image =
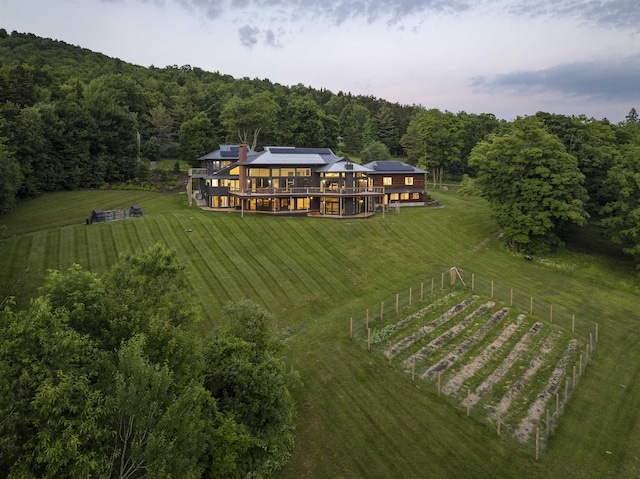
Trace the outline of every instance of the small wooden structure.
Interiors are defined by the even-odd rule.
[[[134,205],[127,209],[109,210],[93,210],[91,217],[86,220],[86,224],[100,223],[104,222],[137,217],[142,217],[142,210],[140,205]]]

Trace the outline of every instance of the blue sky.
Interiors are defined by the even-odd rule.
[[[312,87],[374,96],[396,102],[458,112],[491,113],[508,120],[541,111],[621,121],[632,106],[640,110],[640,0],[0,0],[0,27],[60,40],[143,66],[190,65],[239,77],[267,79],[286,85],[304,84]]]

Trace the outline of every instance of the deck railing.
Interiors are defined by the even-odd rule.
[[[366,195],[380,195],[384,194],[384,187],[360,187],[338,188],[308,187],[265,188],[232,188],[228,192],[241,196],[272,196],[276,195],[321,196],[330,196],[334,195],[343,196]]]
[[[190,168],[189,171],[189,175],[190,177],[201,178],[208,176],[207,168]]]

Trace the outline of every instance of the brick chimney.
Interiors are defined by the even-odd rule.
[[[247,185],[246,168],[245,163],[247,159],[248,145],[246,144],[241,144],[238,149],[239,169],[239,185],[240,191],[245,191],[249,185]]]

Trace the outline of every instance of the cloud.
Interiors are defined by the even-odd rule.
[[[238,29],[241,44],[246,47],[249,48],[253,47],[258,41],[257,37],[259,33],[259,29],[255,27],[251,27],[251,26],[247,24]]]
[[[177,2],[191,11],[204,13],[207,18],[214,20],[228,12],[242,10],[255,14],[267,11],[277,14],[283,22],[303,18],[325,18],[338,25],[350,20],[364,20],[369,23],[384,20],[389,24],[396,25],[408,19],[414,20],[418,17],[432,14],[453,15],[468,13],[500,13],[518,17],[543,18],[572,18],[583,23],[602,27],[624,29],[640,32],[640,10],[637,0],[137,0],[147,3],[162,4],[171,1]],[[113,0],[101,0],[107,2]]]
[[[533,95],[543,93],[556,93],[573,97],[585,97],[599,100],[623,102],[635,102],[640,96],[640,54],[613,59],[580,62],[563,64],[536,71],[520,71],[497,75],[493,77],[476,77],[471,80],[471,84],[476,93],[501,93],[508,91],[523,95]]]
[[[250,49],[257,44],[262,37],[262,43],[266,46],[279,48],[281,45],[278,39],[278,36],[283,34],[282,30],[278,31],[277,35],[272,29],[260,30],[259,28],[251,26],[247,24],[238,29],[241,45]]]
[[[586,24],[609,28],[623,29],[640,32],[640,8],[637,0],[515,0],[506,5],[506,12],[516,16],[526,16],[536,18],[573,18]]]

